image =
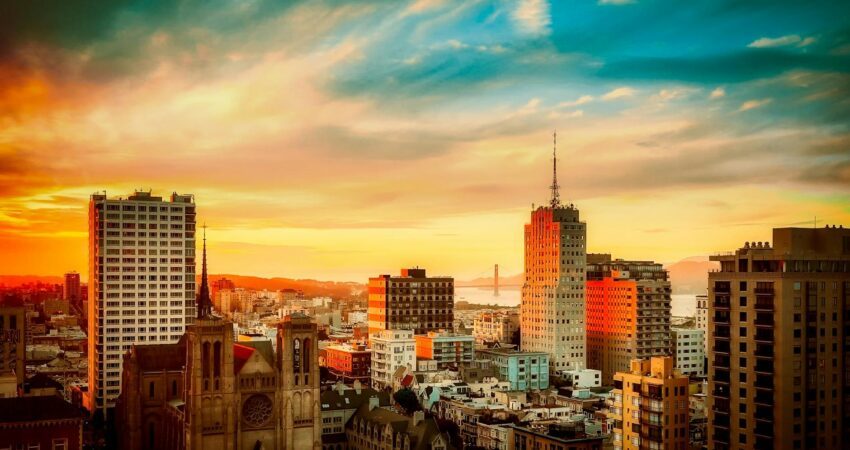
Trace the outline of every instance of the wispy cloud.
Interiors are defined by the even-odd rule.
[[[772,102],[772,99],[768,98],[767,99],[753,100],[749,100],[742,103],[738,110],[741,112],[759,108],[768,104]]]
[[[532,35],[548,35],[550,31],[549,27],[551,23],[550,8],[549,4],[547,0],[519,0],[517,5],[513,13],[513,17],[519,28],[522,32]]]
[[[609,101],[624,98],[631,97],[638,93],[636,89],[629,87],[619,87],[608,92],[601,97],[605,101]]]
[[[598,0],[598,4],[601,5],[624,5],[633,4],[637,2],[637,0]]]
[[[557,105],[560,107],[572,107],[589,103],[593,101],[595,97],[588,95],[584,95],[575,100],[571,101],[562,102]]]
[[[794,34],[796,35],[787,35],[774,38],[762,37],[750,43],[747,47],[756,48],[766,48],[787,46],[797,44],[798,47],[803,47],[811,44],[815,42],[815,38],[811,37],[801,38],[801,36]]]
[[[710,99],[718,99],[723,97],[727,94],[726,93],[725,89],[722,87],[718,87],[711,91],[711,92],[709,96]]]

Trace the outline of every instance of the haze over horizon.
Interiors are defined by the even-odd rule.
[[[0,54],[0,274],[60,274],[70,270],[87,271],[87,197],[98,190],[123,197],[141,188],[166,197],[173,191],[196,195],[199,223],[208,223],[210,272],[353,281],[415,265],[463,280],[489,275],[495,262],[506,275],[523,271],[523,229],[533,204],[546,204],[551,176],[552,131],[557,129],[561,198],[578,206],[588,229],[588,252],[668,262],[735,249],[747,241],[770,241],[772,227],[850,224],[850,35],[850,3],[695,1],[686,9],[673,2],[618,1],[548,2],[540,0],[363,2],[329,1],[257,2],[93,3],[88,9],[61,4],[33,13],[38,4],[23,3],[1,20]]]

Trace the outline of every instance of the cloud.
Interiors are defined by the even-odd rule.
[[[815,43],[817,39],[813,37],[806,37],[796,46],[799,47],[805,47]]]
[[[602,5],[624,5],[633,4],[637,2],[636,0],[598,0],[597,4]]]
[[[800,43],[803,39],[798,35],[787,35],[782,37],[772,38],[762,37],[750,43],[747,47],[756,48],[763,48],[780,47]]]
[[[743,102],[738,110],[741,112],[759,108],[771,102],[773,100],[768,98],[768,99],[754,100],[750,100]]]
[[[710,94],[709,98],[712,99],[718,99],[723,97],[727,94],[726,93],[725,89],[722,87],[716,87]]]
[[[573,101],[562,102],[557,105],[560,107],[570,107],[577,106],[589,103],[593,101],[595,97],[588,95],[584,95]]]
[[[637,91],[630,87],[620,87],[606,93],[601,97],[605,101],[609,101],[618,99],[623,98],[632,97]]]
[[[521,31],[530,35],[545,35],[550,33],[551,16],[548,1],[544,0],[519,0],[517,7],[513,12],[513,19]]]

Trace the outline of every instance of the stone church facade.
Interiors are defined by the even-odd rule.
[[[176,344],[136,345],[124,356],[121,393],[116,408],[116,422],[119,432],[120,448],[130,450],[321,450],[321,432],[317,326],[309,317],[302,314],[289,315],[278,325],[276,352],[268,341],[234,342],[233,323],[212,315],[206,276],[206,253],[204,248],[204,266],[198,300],[198,317]]]

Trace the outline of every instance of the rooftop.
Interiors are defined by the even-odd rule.
[[[78,419],[82,420],[83,415],[79,409],[68,403],[58,396],[37,396],[30,397],[0,398],[0,424],[5,423],[13,423],[54,420],[69,419]]]

